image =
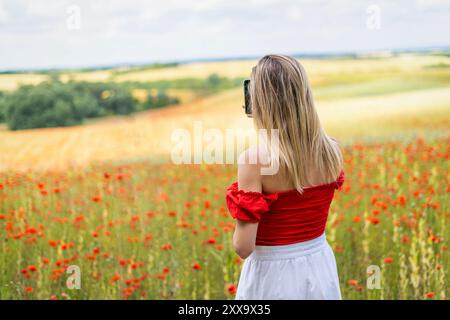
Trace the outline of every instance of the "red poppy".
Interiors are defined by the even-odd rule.
[[[375,225],[379,224],[381,220],[379,218],[375,217],[369,217],[368,220],[371,224]]]
[[[176,217],[177,214],[176,211],[169,211],[168,214],[168,216],[172,217]]]
[[[428,298],[433,298],[435,294],[434,292],[429,292],[425,294],[425,297]]]
[[[33,272],[37,271],[37,267],[33,265],[29,265],[28,268],[29,271]]]
[[[387,257],[384,259],[384,263],[386,264],[390,264],[394,261],[392,257]]]
[[[402,206],[404,206],[406,203],[406,197],[404,195],[400,195],[402,196],[399,196],[398,201],[398,203]]]
[[[48,243],[50,246],[55,248],[58,246],[58,242],[60,241],[54,240],[49,240]]]
[[[227,290],[229,294],[234,295],[235,295],[237,291],[237,287],[233,284],[229,284],[227,287]]]
[[[192,268],[195,270],[201,270],[201,267],[199,263],[194,263],[196,264],[193,264]]]
[[[358,281],[354,279],[350,279],[349,281],[348,279],[348,283],[351,287],[352,286],[356,287],[358,285]]]
[[[119,281],[121,277],[120,276],[118,273],[115,273],[111,278],[111,282],[115,282]]]
[[[121,259],[120,258],[119,263],[122,267],[125,267],[127,265],[127,261],[125,259]]]
[[[27,293],[32,293],[34,289],[32,288],[34,287],[26,286],[28,287],[24,287],[24,291]]]

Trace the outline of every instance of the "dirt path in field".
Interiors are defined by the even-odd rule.
[[[37,169],[63,168],[68,165],[84,165],[94,161],[160,158],[168,161],[173,144],[171,140],[171,133],[176,129],[183,128],[192,132],[194,121],[201,121],[203,129],[214,128],[222,130],[229,128],[237,128],[248,129],[252,128],[252,120],[245,117],[242,110],[242,94],[240,89],[234,89],[195,102],[142,113],[128,117],[115,117],[80,126],[62,128],[38,129],[12,132],[4,130],[0,130],[0,170],[14,169],[25,170],[30,168]],[[367,135],[377,136],[398,133],[407,130],[428,130],[435,129],[448,130],[450,122],[448,116],[450,109],[450,88],[440,88],[380,96],[321,102],[316,103],[323,125],[329,134],[344,141]]]

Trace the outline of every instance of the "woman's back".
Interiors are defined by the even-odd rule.
[[[287,175],[285,171],[279,170],[277,173],[269,175],[262,175],[261,178],[262,189],[263,193],[272,193],[290,191],[296,189],[292,179]],[[269,157],[268,153],[263,151],[264,148],[259,149],[255,146],[248,148],[241,157],[242,161],[252,159],[256,159],[256,162],[259,168],[264,166],[263,164],[268,162]],[[324,180],[323,176],[324,176],[314,164],[309,164],[308,179],[313,184],[301,186],[304,188],[309,188],[329,183],[335,181],[335,179],[331,180]]]
[[[264,193],[268,193],[283,192],[293,190],[295,190],[295,187],[291,180],[281,171],[274,175],[266,175],[262,176],[262,189]],[[319,172],[317,168],[311,167],[309,174],[309,179],[314,183],[311,185],[302,186],[305,188],[309,188],[325,184],[332,182],[332,181],[323,181],[323,175]]]

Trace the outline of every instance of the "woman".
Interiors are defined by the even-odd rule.
[[[233,240],[233,245],[238,255],[245,259],[238,284],[236,299],[341,299],[339,283],[335,258],[324,234],[329,209],[335,190],[341,187],[344,181],[343,160],[337,141],[327,136],[320,123],[314,104],[311,89],[304,69],[298,61],[288,56],[276,55],[267,55],[260,60],[252,72],[250,80],[250,100],[252,108],[251,114],[257,129],[278,129],[278,158],[274,158],[275,151],[268,147],[271,143],[267,140],[264,154],[254,148],[249,149],[239,158],[238,179],[227,188],[226,200],[230,213],[237,220]],[[274,175],[261,175],[261,169],[267,161],[277,162],[279,169]],[[244,162],[253,157],[259,160],[253,164]]]

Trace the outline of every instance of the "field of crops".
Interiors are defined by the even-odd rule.
[[[153,165],[146,163],[95,166],[83,172],[75,171],[47,173],[4,173],[0,175],[1,223],[2,235],[0,264],[2,284],[0,294],[2,298],[31,298],[50,299],[73,298],[136,298],[155,299],[178,298],[231,298],[237,284],[241,261],[230,247],[234,223],[227,211],[224,202],[225,187],[235,179],[235,166],[199,166]],[[446,179],[450,142],[449,138],[430,142],[419,139],[406,143],[390,143],[367,145],[355,144],[345,149],[347,181],[343,190],[337,193],[331,209],[327,234],[336,254],[343,294],[346,299],[376,298],[397,299],[447,298],[449,277],[446,269],[450,262],[448,245],[450,213],[447,206],[450,181]],[[64,268],[70,265],[79,265],[82,272],[82,289],[69,291],[65,286],[67,275]],[[366,284],[368,265],[378,265],[382,272],[381,290],[367,290]]]
[[[236,177],[236,167],[232,165],[175,165],[170,162],[171,134],[174,129],[185,128],[191,131],[194,121],[200,121],[205,128],[251,128],[252,124],[242,113],[242,93],[240,87],[178,106],[125,117],[110,118],[76,127],[16,131],[0,130],[0,299],[214,299],[234,297],[242,261],[233,251],[231,244],[234,223],[225,206],[225,189]],[[335,252],[343,299],[448,299],[450,295],[449,209],[450,103],[450,69],[443,66],[450,58],[443,56],[402,57],[385,59],[310,61],[308,67],[321,120],[326,132],[342,142],[345,161],[346,180],[343,189],[336,192],[328,220],[327,237]],[[201,76],[195,65],[148,71],[137,71],[136,78],[154,76],[170,78],[180,74],[172,70],[185,67],[186,76]],[[224,62],[221,69],[229,76],[245,76],[252,62]],[[68,289],[66,268],[71,265],[79,266],[81,273],[81,289]],[[368,266],[379,266],[381,273],[380,289],[366,287]],[[220,62],[205,66],[204,75],[220,70]],[[133,72],[122,75],[131,78]]]

